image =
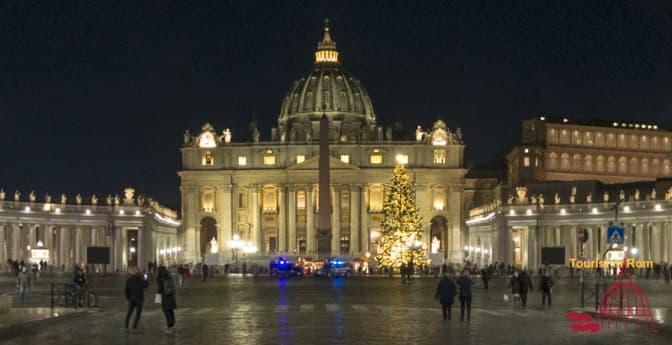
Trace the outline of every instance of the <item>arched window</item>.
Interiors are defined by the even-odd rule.
[[[670,160],[664,160],[663,162],[663,166],[662,175],[664,176],[668,176],[672,175],[671,166]]]
[[[658,176],[660,173],[660,162],[658,159],[654,159],[652,162],[652,164],[651,171],[654,176]]]
[[[572,160],[572,170],[575,171],[581,171],[581,156],[578,154],[574,154]]]
[[[627,138],[625,134],[619,134],[618,137],[618,148],[627,149]]]
[[[643,175],[648,175],[650,174],[649,167],[649,163],[648,159],[644,158],[641,162],[641,169],[640,173]]]
[[[607,162],[607,172],[611,173],[615,173],[616,171],[616,158],[613,156],[609,156]]]
[[[569,154],[565,153],[563,153],[561,154],[560,165],[560,169],[563,170],[569,170],[570,168],[570,163]]]
[[[629,140],[629,148],[633,150],[635,150],[639,149],[639,138],[637,135],[633,134],[631,134]]]
[[[277,190],[273,187],[265,187],[262,194],[263,196],[263,210],[266,212],[276,212],[277,210],[277,200],[276,196]]]
[[[646,151],[650,150],[650,147],[648,137],[647,135],[642,135],[640,138],[640,142],[639,146],[641,150]]]
[[[651,150],[654,151],[660,151],[660,141],[658,136],[653,136],[651,139]]]
[[[446,194],[445,187],[441,186],[436,186],[432,188],[432,198],[433,202],[432,207],[435,210],[445,210],[446,208]]]
[[[548,154],[548,169],[551,170],[556,170],[558,169],[558,165],[557,154],[554,152],[552,152]]]
[[[618,161],[618,173],[621,174],[627,174],[627,159],[624,157],[620,157]]]
[[[595,170],[597,172],[604,172],[605,170],[604,158],[602,155],[598,155],[596,159]]]
[[[629,172],[632,175],[638,174],[639,167],[638,164],[639,163],[637,158],[634,157],[630,159]]]
[[[583,167],[585,172],[592,172],[593,170],[593,160],[592,155],[586,155],[584,158],[584,165]]]
[[[608,133],[606,136],[606,146],[611,148],[615,148],[616,147],[616,143],[615,134],[613,133]]]

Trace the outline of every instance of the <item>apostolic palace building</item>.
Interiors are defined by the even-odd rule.
[[[465,140],[459,127],[451,130],[442,119],[430,124],[410,123],[407,132],[400,122],[386,128],[380,125],[371,100],[362,82],[345,70],[327,25],[306,73],[291,83],[280,105],[276,125],[268,135],[262,135],[253,121],[247,133],[235,137],[227,127],[217,128],[206,122],[199,130],[184,132],[180,176],[181,216],[128,188],[123,198],[109,196],[99,203],[96,196],[37,200],[33,191],[27,196],[0,190],[0,259],[48,260],[50,264],[67,268],[84,260],[90,247],[110,247],[110,270],[122,270],[131,265],[143,265],[149,261],[194,263],[203,260],[221,264],[240,259],[261,262],[277,255],[318,259],[317,250],[319,201],[318,172],[321,117],[328,117],[331,235],[327,253],[349,259],[374,258],[381,238],[381,223],[385,188],[396,164],[404,164],[414,180],[424,234],[422,239],[432,264],[474,262],[482,265],[497,262],[535,269],[541,265],[542,247],[565,247],[566,257],[602,258],[610,247],[622,255],[660,262],[672,262],[672,133],[657,124],[616,121],[601,121],[541,116],[523,122],[521,143],[510,150],[500,172],[465,168],[463,157]],[[615,246],[606,240],[609,225],[624,227],[624,243]],[[319,245],[324,254],[324,238]],[[227,119],[211,119],[219,123]]]

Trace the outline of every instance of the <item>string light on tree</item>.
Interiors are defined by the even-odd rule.
[[[414,184],[403,165],[399,162],[396,167],[392,178],[387,186],[383,208],[383,219],[381,223],[382,231],[380,244],[376,258],[380,266],[398,268],[403,263],[413,262],[418,263],[423,262],[425,255],[425,249],[423,245],[413,246],[411,251],[406,243],[422,243],[422,228],[421,219],[419,215]]]

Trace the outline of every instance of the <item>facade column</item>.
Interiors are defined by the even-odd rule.
[[[260,196],[260,186],[254,185],[249,187],[252,194],[252,243],[258,247],[258,252],[263,252],[265,248],[264,245],[263,237],[261,233],[261,219]]]
[[[306,255],[310,256],[314,255],[315,249],[315,230],[314,219],[315,211],[313,205],[313,185],[309,183],[306,187]]]
[[[278,240],[277,249],[279,253],[287,253],[287,226],[286,207],[287,209],[286,200],[286,191],[285,193],[286,186],[281,184],[278,190],[278,198],[279,202],[278,217]]]
[[[350,185],[350,233],[349,238],[350,254],[355,255],[360,252],[358,231],[359,229],[358,222],[359,216],[360,194],[360,185]]]
[[[554,245],[557,246],[562,246],[561,237],[561,228],[559,227],[555,227],[554,232]]]
[[[32,248],[36,248],[36,237],[37,225],[35,224],[30,224],[29,226],[28,224],[29,234],[29,238],[28,245]],[[27,251],[27,253],[26,257],[30,259],[31,255],[30,251]]]
[[[79,265],[81,261],[81,232],[82,230],[80,226],[77,226],[75,230],[75,265]]]
[[[198,256],[200,249],[196,237],[197,229],[199,225],[197,217],[199,210],[198,208],[200,204],[198,198],[198,186],[194,185],[183,185],[181,188],[183,200],[187,201],[182,203],[183,207],[183,216],[184,236],[182,245],[181,258],[186,262],[197,262]],[[127,263],[127,254],[129,253],[124,252],[124,258],[123,263]],[[124,233],[124,238],[126,237]]]
[[[669,248],[669,242],[670,238],[669,229],[667,228],[667,224],[663,222],[660,223],[661,229],[661,239],[662,257],[662,261],[670,263]]]
[[[359,241],[360,247],[360,251],[364,253],[370,253],[371,250],[370,245],[370,237],[368,221],[369,213],[368,215],[367,195],[367,191],[368,187],[366,186],[362,186],[359,204],[360,212],[360,237]],[[372,257],[377,253],[371,253]]]
[[[538,226],[528,226],[527,251],[527,268],[532,270],[536,272],[538,268],[537,253],[537,247],[538,249],[537,240]]]
[[[12,251],[13,259],[19,261],[23,258],[21,257],[20,256],[20,233],[21,229],[19,225],[16,223],[12,223],[11,228],[12,226]]]
[[[339,186],[334,186],[333,195],[333,206],[331,228],[331,256],[340,256],[340,193]]]
[[[289,229],[288,244],[288,253],[291,255],[298,255],[297,243],[296,232],[296,187],[293,185],[289,185],[287,189],[288,189],[288,205],[287,209],[288,215],[288,225]]]
[[[661,246],[661,233],[662,235],[661,227],[661,223],[657,223],[653,225],[652,236],[652,242],[651,240],[652,248],[652,254],[650,258],[656,263],[662,262],[661,251],[662,253]]]
[[[116,259],[115,257],[117,269],[121,271],[126,271],[126,266],[128,255],[128,251],[127,244],[124,240],[123,232],[124,232],[123,228],[119,226],[114,226],[114,235],[115,247]]]
[[[221,184],[217,192],[216,208],[218,217],[219,231],[217,237],[219,248],[220,263],[226,260],[227,254],[225,253],[230,253],[230,248],[228,248],[228,241],[233,239],[233,221],[234,223],[233,214],[233,185],[229,184]]]
[[[499,235],[499,248],[500,258],[504,265],[513,265],[513,242],[512,235],[513,227],[508,225],[505,219],[503,219],[502,223],[499,227],[498,231]]]

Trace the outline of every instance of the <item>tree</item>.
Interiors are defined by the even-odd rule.
[[[398,164],[394,170],[394,174],[387,187],[383,207],[383,219],[381,223],[382,231],[380,243],[376,259],[381,266],[398,268],[403,263],[413,262],[417,264],[422,262],[425,256],[425,250],[424,246],[417,247],[413,245],[422,240],[422,229],[421,218],[418,213],[415,186],[403,165]]]

